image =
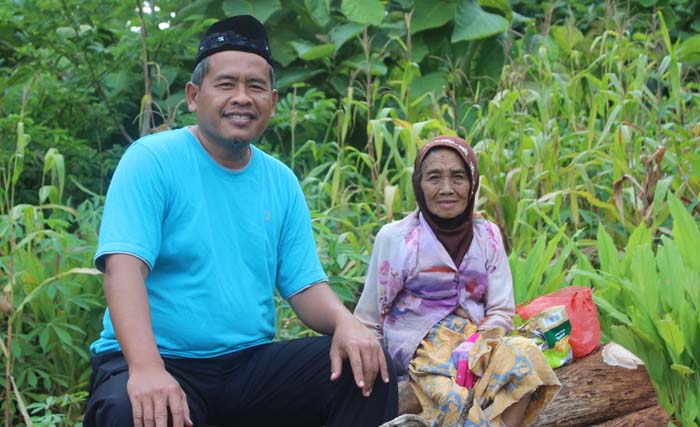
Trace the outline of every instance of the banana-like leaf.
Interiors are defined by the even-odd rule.
[[[625,249],[625,255],[623,259],[623,266],[625,274],[628,274],[635,249],[641,245],[651,245],[652,241],[651,234],[645,224],[641,223],[631,234]]]
[[[697,386],[698,381],[696,381],[695,384],[689,382],[685,395],[685,401],[683,407],[683,412],[682,416],[688,425],[693,425],[690,423],[695,423],[696,427],[698,424],[698,418],[700,415],[700,395],[698,395],[698,391]],[[692,389],[693,385],[696,386],[695,390]]]
[[[631,325],[632,323],[631,319],[623,312],[619,310],[609,303],[603,298],[595,294],[594,293],[593,298],[595,303],[598,308],[605,313],[611,316],[618,321],[624,325]]]
[[[673,194],[669,193],[668,200],[673,219],[673,236],[679,251],[685,263],[696,271],[700,272],[700,235],[700,230],[696,222],[683,205]]]
[[[602,272],[603,271],[615,275],[620,272],[620,259],[619,254],[612,239],[605,229],[605,225],[601,222],[598,227],[597,239],[598,247],[598,256]]]
[[[654,255],[650,244],[643,244],[634,248],[631,260],[631,275],[637,291],[639,300],[643,303],[644,308],[652,318],[656,317],[658,310],[658,305],[660,300],[659,291],[658,277]]]
[[[684,301],[686,285],[690,281],[689,273],[682,260],[674,241],[663,235],[660,245],[657,250],[656,262],[659,269],[659,279],[660,295],[664,303],[664,307],[671,309],[680,307],[686,302]]]
[[[665,318],[656,321],[659,333],[664,340],[668,349],[670,350],[671,359],[675,361],[679,361],[685,348],[685,340],[682,332],[679,326],[671,317],[668,313],[663,317]]]

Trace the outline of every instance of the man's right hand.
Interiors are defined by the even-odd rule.
[[[172,427],[192,427],[193,423],[191,420],[186,396],[179,384],[162,366],[129,369],[129,379],[127,383],[127,391],[131,402],[134,427],[168,427],[168,411],[172,418]]]

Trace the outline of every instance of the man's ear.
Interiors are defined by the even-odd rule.
[[[272,109],[270,118],[271,117],[275,117],[276,113],[276,106],[278,99],[278,90],[276,89],[272,89]]]
[[[190,81],[186,84],[185,93],[189,111],[193,113],[196,112],[197,98],[198,93],[199,89],[197,85]]]

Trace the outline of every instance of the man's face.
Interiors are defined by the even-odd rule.
[[[249,143],[258,139],[265,129],[269,119],[273,116],[278,94],[272,87],[269,64],[261,57],[252,53],[237,51],[222,51],[208,57],[208,71],[199,86],[188,83],[187,90],[188,109],[196,114],[199,128],[208,142],[224,147],[236,146],[242,143]]]

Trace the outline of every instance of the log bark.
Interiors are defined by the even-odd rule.
[[[634,412],[606,422],[592,426],[593,427],[664,427],[668,425],[669,418],[664,409],[657,405],[635,412]]]
[[[560,426],[588,426],[606,422],[656,406],[657,397],[643,365],[633,369],[605,365],[600,349],[589,355],[555,371],[562,384],[562,388],[556,397],[539,417],[535,425],[539,427]],[[634,424],[620,424],[625,426]]]

